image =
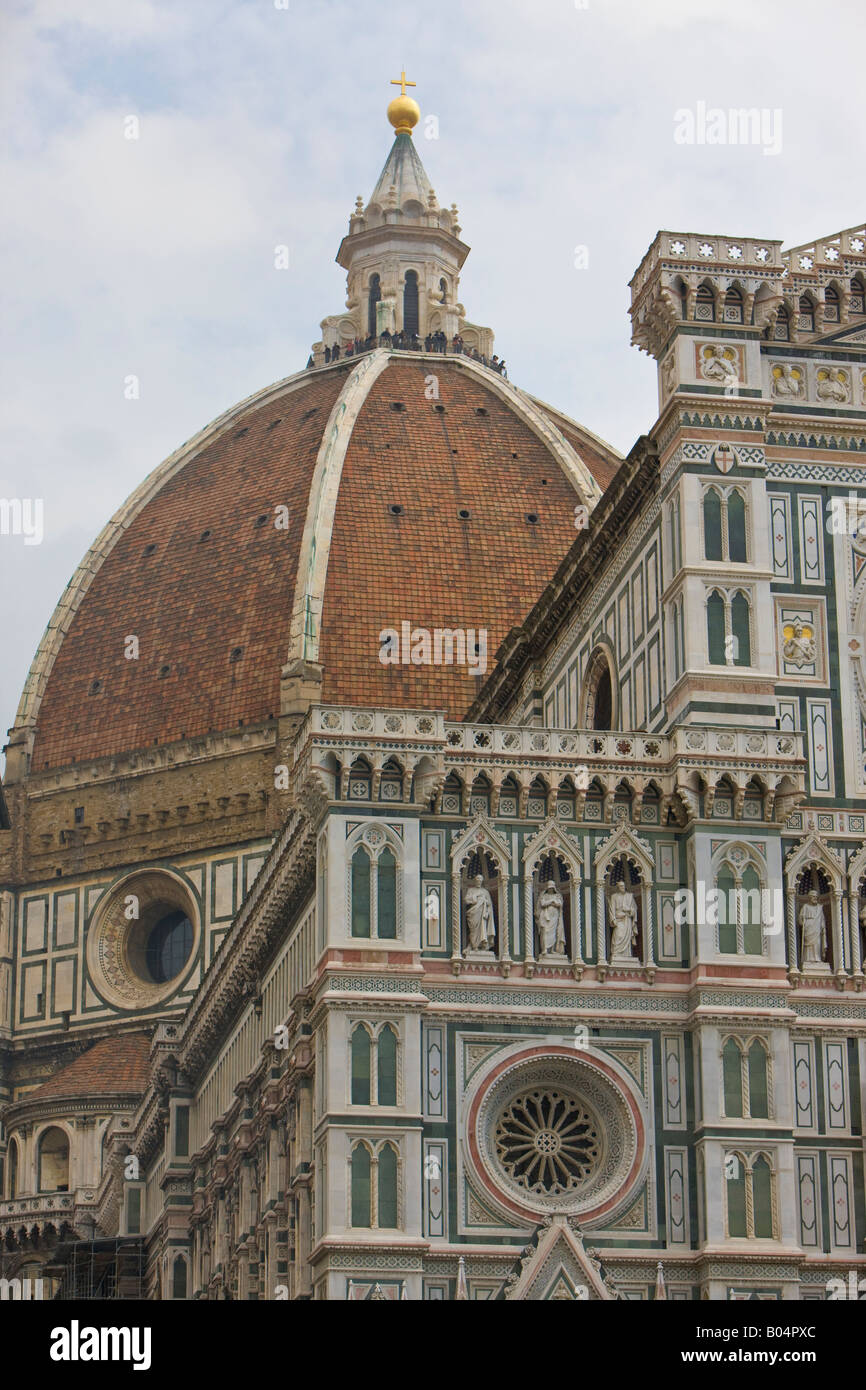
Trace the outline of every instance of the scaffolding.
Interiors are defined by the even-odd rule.
[[[65,1242],[58,1246],[54,1257],[44,1270],[45,1276],[60,1281],[53,1295],[54,1300],[65,1301],[141,1300],[144,1296],[143,1290],[145,1269],[144,1242],[141,1237],[116,1237]]]

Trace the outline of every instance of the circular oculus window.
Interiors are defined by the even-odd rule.
[[[101,997],[120,1008],[141,1010],[162,1002],[177,990],[194,958],[199,936],[198,916],[192,894],[183,882],[169,873],[146,871],[132,875],[115,886],[98,906],[88,932],[87,957],[91,980]]]

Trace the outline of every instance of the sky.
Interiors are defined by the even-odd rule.
[[[866,26],[862,0],[836,0],[818,12],[803,0],[476,0],[396,5],[376,0],[4,0],[0,27],[0,179],[6,208],[0,215],[0,499],[41,501],[43,539],[0,533],[0,734],[12,725],[27,669],[62,589],[106,521],[147,473],[210,420],[251,393],[304,367],[322,318],[344,308],[346,279],[333,260],[358,193],[368,199],[391,145],[385,109],[404,66],[423,112],[415,141],[441,203],[459,205],[463,239],[472,246],[459,289],[471,321],[491,325],[514,382],[569,414],[624,452],[657,418],[656,364],[630,345],[628,282],[658,229],[806,242],[864,220],[862,63]],[[781,135],[777,153],[756,145],[684,144],[673,136],[699,107],[766,109]],[[276,246],[289,247],[288,269],[275,268]]]

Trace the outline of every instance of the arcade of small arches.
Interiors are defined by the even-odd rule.
[[[432,814],[532,820],[583,821],[595,824],[639,824],[682,828],[694,818],[772,822],[787,817],[797,787],[787,772],[770,776],[735,768],[709,773],[691,766],[672,775],[667,771],[622,773],[621,767],[584,764],[569,772],[484,769],[465,761],[443,772],[426,753],[405,759],[358,756],[343,765],[327,754],[316,769],[318,794],[341,801],[375,803],[392,807],[426,805]],[[373,934],[393,935],[392,855],[400,853],[399,841],[382,830],[374,848],[367,835],[358,830],[350,843],[362,904],[366,898],[364,883],[370,881],[370,909],[360,908],[358,935],[367,935],[365,921],[375,917],[374,899],[383,901],[386,931]],[[599,729],[598,745],[590,754],[619,763],[631,754],[633,738],[626,733],[609,748],[603,733],[617,733]],[[588,676],[585,686],[587,700],[597,687]],[[655,743],[651,737],[644,742],[651,757]],[[604,662],[611,659],[604,648]]]
[[[775,341],[799,341],[821,332],[825,326],[847,323],[851,318],[866,314],[866,283],[859,272],[848,280],[835,278],[822,288],[806,290],[798,296],[794,294],[781,295],[764,282],[755,292],[736,280],[725,286],[708,277],[695,284],[678,275],[671,283],[671,300],[681,321],[735,325],[751,325],[763,327],[765,336]]]

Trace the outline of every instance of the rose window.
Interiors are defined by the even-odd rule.
[[[512,1180],[527,1192],[554,1195],[573,1191],[590,1175],[597,1164],[602,1148],[598,1121],[579,1099],[556,1089],[534,1089],[518,1096],[503,1110],[495,1127],[494,1144],[499,1163]]]
[[[528,1213],[567,1211],[576,1215],[605,1208],[608,1213],[624,1200],[638,1176],[646,1154],[646,1128],[637,1121],[637,1106],[630,1084],[612,1076],[608,1061],[592,1057],[582,1048],[562,1047],[545,1054],[533,1048],[529,1055],[518,1055],[480,1079],[467,1111],[468,1125],[466,1155],[474,1179],[484,1187],[489,1198],[501,1201],[507,1210]]]

